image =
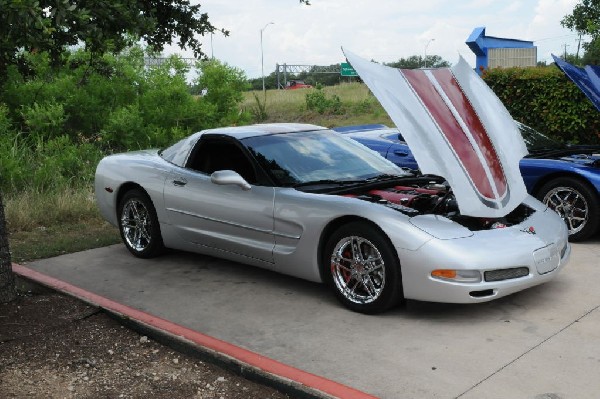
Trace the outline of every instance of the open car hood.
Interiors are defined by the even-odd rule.
[[[577,85],[580,90],[584,93],[600,112],[600,66],[596,66],[588,65],[584,68],[580,68],[573,65],[552,54],[552,56],[556,64],[563,73]]]
[[[516,124],[504,106],[492,91],[461,57],[458,63],[451,68],[412,70],[391,68],[368,61],[348,51],[343,50],[347,59],[380,102],[401,132],[412,151],[423,173],[439,175],[445,178],[452,186],[461,214],[482,217],[502,217],[514,209],[523,201],[527,194],[519,169],[519,162],[527,153],[527,149]]]

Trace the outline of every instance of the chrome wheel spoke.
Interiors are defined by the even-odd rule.
[[[587,216],[587,210],[586,208],[582,208],[574,207],[573,210],[574,213],[577,212],[586,216]]]
[[[357,279],[356,278],[353,286],[350,290],[350,293],[353,294],[355,293],[355,290],[359,283],[359,280]],[[348,287],[349,286],[345,287],[348,288]]]
[[[362,256],[360,248],[360,244],[357,237],[352,237],[352,243],[351,243],[353,259],[356,263],[362,260]]]
[[[333,265],[338,269],[339,269],[343,270],[349,273],[353,272],[352,271],[352,270],[341,263],[337,261],[333,260],[332,261],[332,265]]]
[[[148,244],[150,241],[150,236],[144,225],[144,228],[140,229],[140,237],[143,238]]]
[[[552,197],[551,197],[546,201],[547,205],[554,209],[557,209],[560,205],[561,202],[559,200],[558,204],[555,199]]]
[[[371,276],[364,276],[363,279],[362,283],[368,293],[371,297],[375,297],[376,295],[376,290],[372,280]]]

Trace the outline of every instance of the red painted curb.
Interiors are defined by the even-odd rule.
[[[166,332],[186,339],[196,344],[225,355],[266,372],[295,382],[338,398],[351,399],[377,399],[376,397],[347,386],[284,364],[256,353],[190,329],[177,324],[116,302],[65,282],[38,272],[18,264],[12,264],[13,271],[21,276],[95,304],[108,310],[113,311]]]

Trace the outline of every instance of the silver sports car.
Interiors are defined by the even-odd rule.
[[[557,214],[529,195],[503,217],[467,216],[461,212],[453,191],[444,179],[426,176],[414,177],[360,144],[328,129],[307,124],[267,124],[207,130],[197,133],[163,150],[150,150],[107,156],[98,165],[95,184],[97,200],[102,215],[120,230],[124,244],[133,255],[144,258],[158,255],[165,247],[221,257],[330,285],[337,298],[350,309],[366,313],[380,312],[407,298],[419,300],[461,303],[484,302],[551,280],[567,262],[570,252],[565,224]]]

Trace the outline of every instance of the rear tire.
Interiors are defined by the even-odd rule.
[[[160,228],[155,209],[150,199],[146,193],[139,189],[134,189],[125,193],[118,206],[118,214],[119,228],[122,240],[129,251],[135,256],[141,258],[151,258],[160,255],[164,249]]]
[[[550,181],[543,185],[539,191],[537,197],[541,201],[559,214],[566,224],[569,231],[569,240],[573,242],[585,240],[593,235],[597,232],[600,221],[600,200],[597,192],[590,187],[584,182],[571,178],[565,177],[561,177]]]
[[[401,271],[399,261],[390,241],[377,227],[365,222],[351,222],[341,227],[331,235],[326,244],[323,256],[322,262],[327,280],[338,300],[345,306],[354,311],[367,314],[373,314],[383,312],[398,304],[403,297]]]

